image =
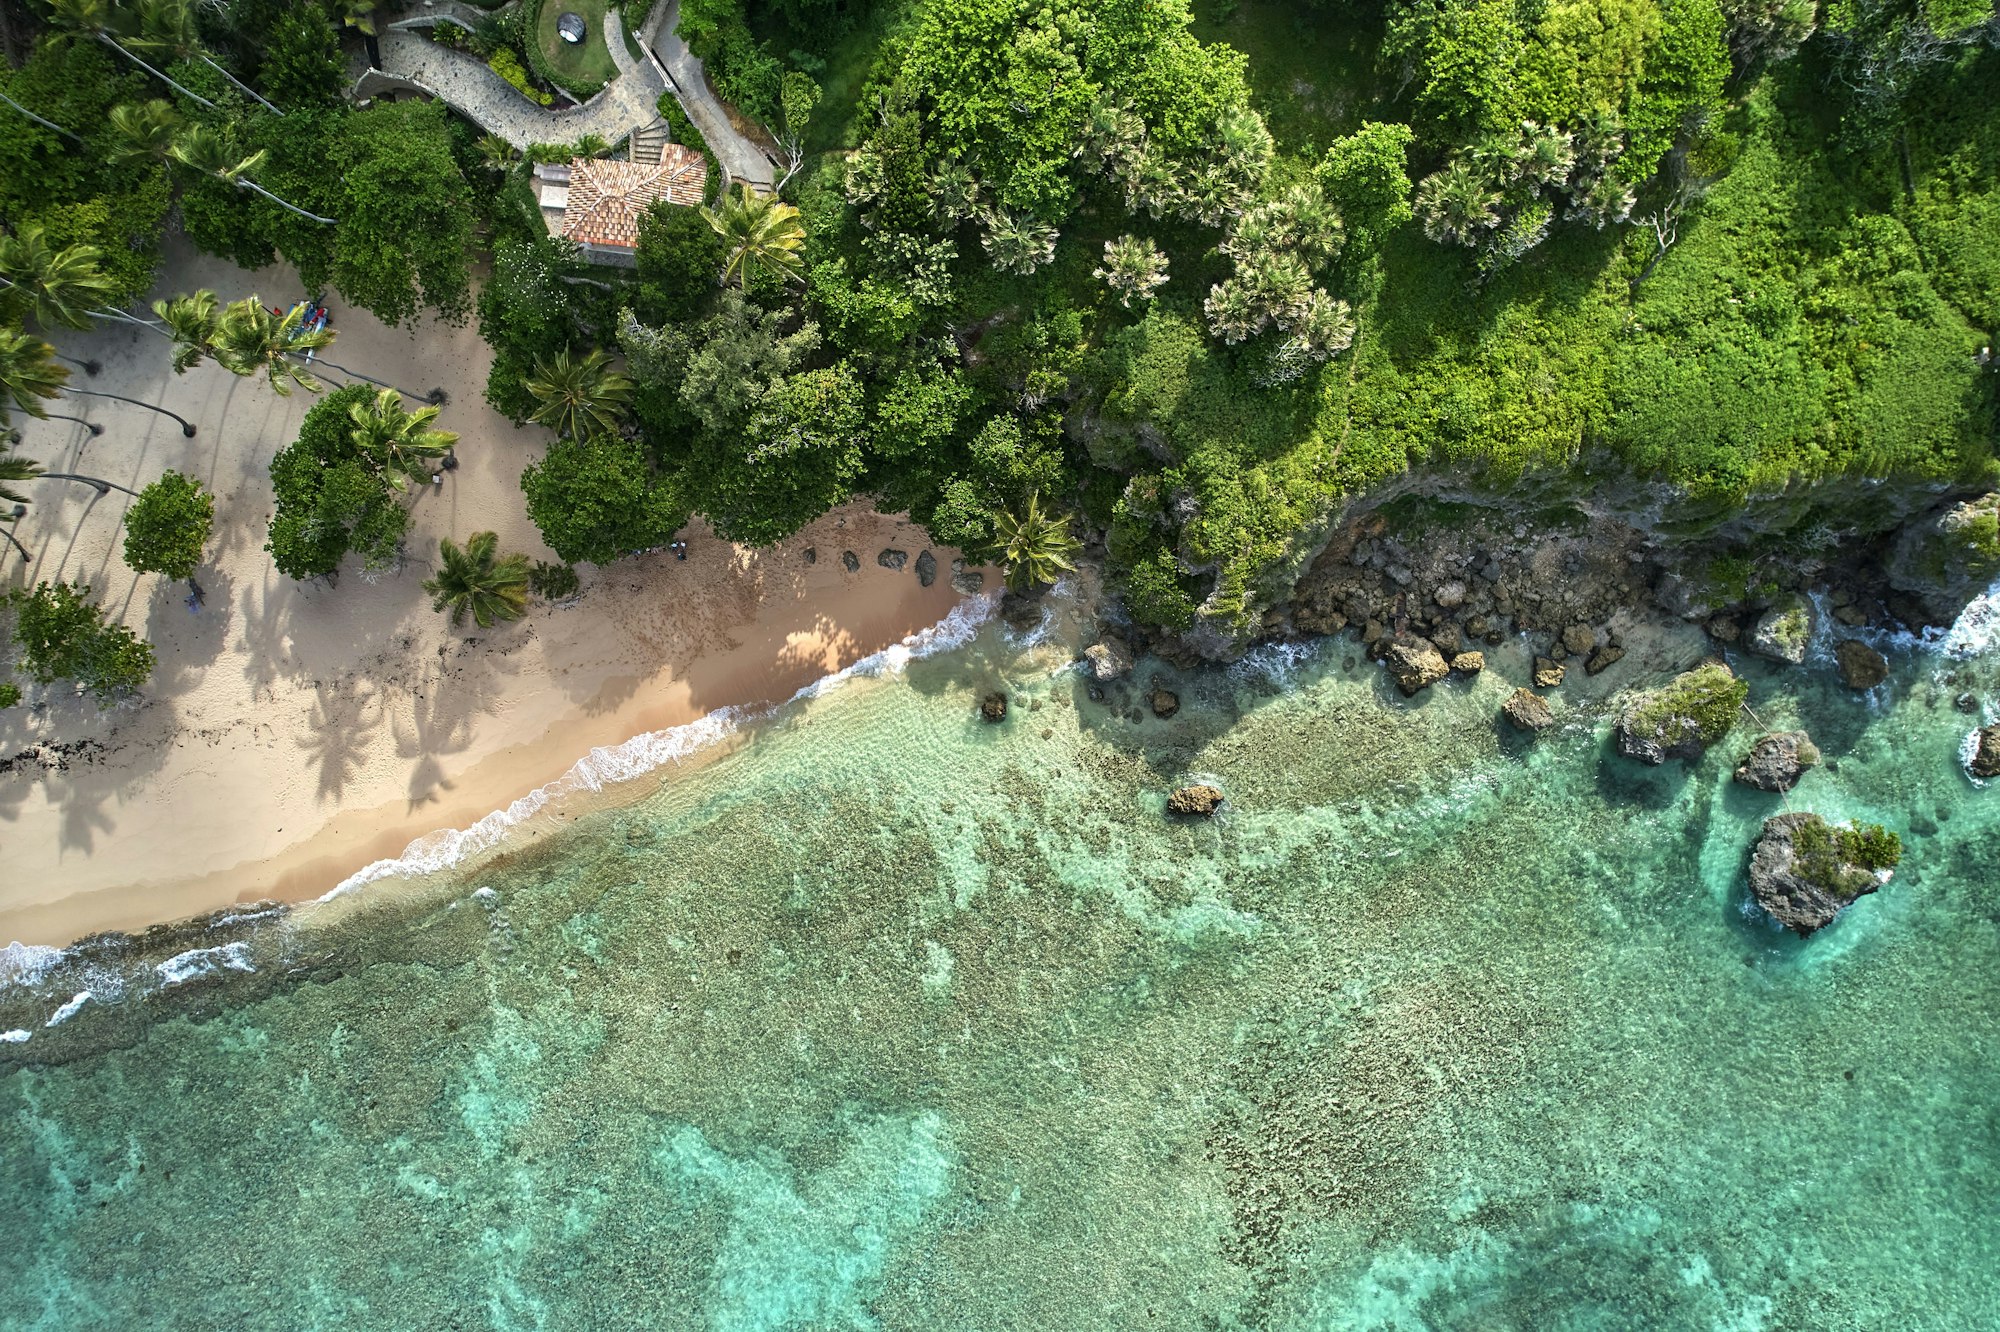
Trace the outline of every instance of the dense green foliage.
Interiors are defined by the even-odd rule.
[[[6,598],[14,613],[14,638],[25,670],[37,683],[48,684],[65,679],[90,692],[100,704],[109,703],[142,687],[150,677],[156,659],[152,646],[122,625],[109,622],[103,608],[90,598],[88,585],[40,582],[32,589],[16,589]]]
[[[1879,825],[1862,823],[1849,826],[1832,825],[1818,815],[1810,815],[1793,830],[1794,871],[1800,878],[1829,890],[1849,895],[1872,888],[1876,872],[1892,870],[1900,861],[1902,849],[1899,836]]]
[[[369,408],[376,394],[364,386],[351,386],[330,392],[306,413],[297,439],[273,457],[270,468],[276,501],[267,547],[279,572],[298,580],[333,576],[350,550],[360,555],[365,569],[384,569],[398,557],[409,520],[389,473],[362,450],[352,412]]]
[[[192,577],[213,528],[214,497],[196,480],[171,469],[145,488],[126,513],[123,559],[136,572],[157,572],[175,580]]]

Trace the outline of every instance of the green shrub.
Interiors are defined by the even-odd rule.
[[[14,638],[27,671],[35,681],[46,685],[65,678],[89,690],[101,705],[137,690],[148,680],[155,662],[154,647],[120,624],[109,623],[104,609],[90,599],[87,584],[40,583],[31,591],[17,588],[8,598],[15,611]]]
[[[22,692],[19,686],[11,682],[0,683],[0,708],[15,706],[21,701]]]
[[[487,61],[489,67],[523,95],[542,106],[550,106],[554,100],[553,95],[536,88],[532,82],[518,55],[511,49],[503,48],[494,51]]]
[[[146,488],[127,512],[123,559],[136,572],[157,572],[175,580],[192,577],[213,528],[214,498],[194,479],[170,470]]]

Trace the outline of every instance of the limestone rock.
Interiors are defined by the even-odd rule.
[[[1515,690],[1502,705],[1502,713],[1515,728],[1536,733],[1555,725],[1555,718],[1546,701],[1527,688],[1523,687]]]
[[[858,572],[861,564],[858,555],[850,550],[842,551],[841,558],[842,566],[849,572]]]
[[[1893,588],[1918,596],[1933,615],[1948,623],[1969,600],[1983,592],[2000,570],[2000,491],[1954,504],[1927,520],[1907,527],[1891,552],[1884,569]]]
[[[1485,663],[1483,651],[1463,651],[1452,657],[1449,664],[1451,671],[1465,675],[1476,675],[1483,671]]]
[[[1450,669],[1444,658],[1428,640],[1411,634],[1399,635],[1390,642],[1384,655],[1388,671],[1404,696],[1413,696],[1446,677]]]
[[[1532,681],[1535,687],[1545,689],[1552,689],[1560,686],[1565,676],[1565,667],[1560,663],[1548,657],[1538,656],[1534,659]]]
[[[1780,600],[1764,612],[1752,630],[1748,646],[1752,652],[1771,660],[1797,665],[1803,663],[1813,631],[1815,617],[1810,603],[1802,597],[1794,595]]]
[[[1608,645],[1597,649],[1590,655],[1585,665],[1586,674],[1593,677],[1599,674],[1623,658],[1626,650],[1620,646]]]
[[[877,555],[878,566],[895,571],[900,571],[908,561],[909,557],[906,551],[893,548],[886,548]]]
[[[1619,754],[1656,766],[1671,757],[1694,762],[1731,730],[1749,687],[1720,662],[1708,662],[1675,678],[1664,687],[1640,694],[1629,704],[1616,723],[1616,744]]]
[[[1805,731],[1796,730],[1766,734],[1758,738],[1747,755],[1734,771],[1734,778],[1737,782],[1763,790],[1780,793],[1790,791],[1798,782],[1806,770],[1820,763],[1821,753]]]
[[[1985,779],[2000,776],[2000,723],[1983,727],[1978,731],[1975,751],[1968,765],[1969,770],[1973,776]]]
[[[1008,708],[1007,695],[999,690],[986,694],[981,703],[981,716],[987,723],[998,723],[1006,719]]]
[[[1464,582],[1453,579],[1439,587],[1434,594],[1434,599],[1439,606],[1448,609],[1454,609],[1463,604],[1467,595],[1467,588]]]
[[[1777,921],[1805,937],[1832,922],[1842,908],[1886,883],[1901,854],[1900,840],[1878,827],[1844,827],[1832,825],[1815,813],[1794,811],[1767,819],[1752,853],[1749,872],[1750,889],[1757,903]]]
[[[1103,640],[1087,648],[1084,655],[1090,666],[1092,677],[1101,684],[1120,679],[1129,674],[1133,666],[1131,654],[1126,644],[1116,637],[1106,636]]]
[[[1860,640],[1846,639],[1836,644],[1835,655],[1841,678],[1848,687],[1857,690],[1869,690],[1882,683],[1888,675],[1888,662],[1880,652]]]
[[[930,550],[924,550],[916,557],[915,566],[916,573],[920,586],[928,588],[935,582],[937,571],[937,560]]]
[[[1212,816],[1224,801],[1224,794],[1218,788],[1204,784],[1194,784],[1177,789],[1168,796],[1167,810],[1174,815],[1207,817]]]
[[[1740,623],[1735,617],[1718,615],[1711,618],[1705,624],[1706,632],[1717,641],[1726,644],[1733,644],[1739,641],[1742,632]]]
[[[1564,629],[1561,636],[1562,647],[1570,654],[1580,656],[1589,654],[1596,647],[1596,634],[1588,625],[1570,625]]]
[[[1162,720],[1171,718],[1178,712],[1180,705],[1179,697],[1173,692],[1163,688],[1155,688],[1149,696],[1149,705],[1154,715]]]

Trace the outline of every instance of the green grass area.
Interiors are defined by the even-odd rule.
[[[595,91],[616,76],[617,68],[603,37],[604,16],[612,7],[611,0],[543,0],[535,25],[535,39],[538,49],[549,67],[573,94],[585,95],[584,89]],[[574,12],[583,19],[587,30],[586,39],[575,47],[563,41],[557,33],[557,21],[565,12]]]

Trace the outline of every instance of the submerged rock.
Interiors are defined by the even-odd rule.
[[[981,702],[981,716],[987,723],[997,723],[1006,719],[1008,708],[1008,700],[1005,692],[995,691],[986,695]]]
[[[1616,747],[1620,754],[1655,766],[1675,757],[1691,762],[1699,759],[1708,748],[1730,732],[1749,687],[1720,662],[1709,662],[1681,675],[1662,688],[1640,694],[1627,707],[1616,724]]]
[[[916,575],[921,586],[928,588],[935,582],[937,571],[937,562],[935,557],[928,549],[918,555],[915,562]]]
[[[1429,640],[1410,634],[1401,634],[1392,639],[1384,655],[1384,662],[1403,695],[1412,696],[1445,678],[1450,670],[1444,658]]]
[[[1566,673],[1565,666],[1549,657],[1537,656],[1534,661],[1531,679],[1535,687],[1545,689],[1552,689],[1561,685]]]
[[[1821,763],[1821,753],[1805,731],[1796,730],[1766,734],[1756,740],[1748,754],[1733,772],[1737,782],[1763,790],[1782,793],[1793,789],[1806,770]]]
[[[1792,595],[1771,606],[1758,620],[1751,634],[1748,646],[1752,652],[1771,660],[1796,665],[1803,663],[1814,628],[1814,613],[1810,603],[1800,596]]]
[[[1977,733],[1974,753],[1968,764],[1968,769],[1973,776],[1985,779],[2000,776],[2000,723],[1983,727]]]
[[[1154,716],[1162,720],[1171,718],[1178,713],[1180,702],[1175,692],[1162,688],[1155,688],[1149,697],[1149,704]]]
[[[1452,672],[1467,675],[1475,675],[1482,672],[1485,664],[1483,651],[1464,651],[1453,656],[1449,664]]]
[[[1834,649],[1841,680],[1849,687],[1856,690],[1869,690],[1882,683],[1888,675],[1888,662],[1880,652],[1859,640],[1847,639],[1839,642]]]
[[[1596,647],[1596,635],[1594,630],[1586,625],[1572,625],[1562,630],[1561,643],[1566,652],[1572,655],[1583,656],[1591,652]]]
[[[1086,649],[1084,655],[1090,666],[1092,677],[1100,683],[1106,683],[1120,679],[1130,673],[1133,663],[1129,649],[1119,638],[1108,637]]]
[[[1750,889],[1757,903],[1777,921],[1805,937],[1830,923],[1844,907],[1888,882],[1901,854],[1900,838],[1877,825],[1842,826],[1830,824],[1816,813],[1794,811],[1767,819],[1752,853],[1749,872]]]
[[[1555,725],[1555,718],[1546,701],[1527,688],[1523,687],[1515,690],[1502,705],[1502,713],[1515,728],[1536,733]]]
[[[1597,649],[1591,654],[1585,665],[1586,674],[1593,677],[1599,674],[1623,658],[1626,650],[1621,646],[1608,645]]]
[[[1224,801],[1224,795],[1218,788],[1204,784],[1194,784],[1177,789],[1168,796],[1167,809],[1173,815],[1205,817],[1212,816]]]

